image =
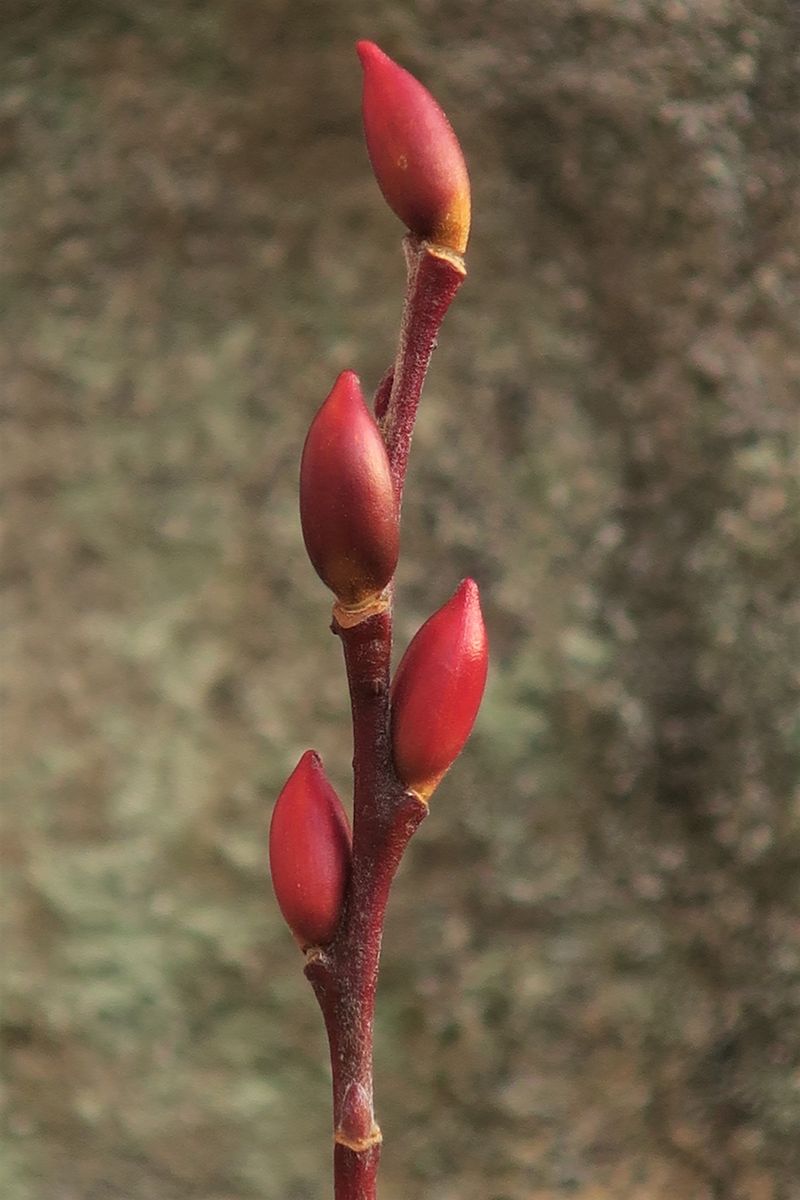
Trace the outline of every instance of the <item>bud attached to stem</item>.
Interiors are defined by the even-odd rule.
[[[482,699],[488,668],[488,644],[480,606],[478,588],[472,579],[463,581],[450,600],[421,627],[409,645],[398,667],[392,685],[392,746],[396,774],[406,787],[426,800],[463,748],[471,731]]]
[[[470,189],[467,169],[459,142],[443,110],[423,85],[370,41],[358,41],[357,48],[364,72],[363,117],[367,147],[375,176],[387,203],[413,234],[460,254],[465,252],[470,230]]]
[[[365,606],[385,588],[393,576],[399,552],[399,514],[387,452],[377,424],[365,404],[357,376],[351,370],[342,373],[312,422],[303,451],[300,475],[300,508],[304,542],[315,570],[345,608],[356,610]]]
[[[302,947],[325,945],[333,939],[341,916],[351,859],[351,833],[347,817],[337,794],[325,775],[319,755],[309,750],[302,757],[280,793],[273,812],[269,837],[269,854],[273,888],[283,916]]]

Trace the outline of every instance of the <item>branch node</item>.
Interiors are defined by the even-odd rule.
[[[344,1146],[356,1153],[360,1153],[369,1149],[382,1143],[382,1136],[380,1128],[377,1124],[373,1124],[371,1131],[366,1137],[358,1138],[349,1137],[343,1130],[337,1129],[334,1134],[334,1143]]]
[[[334,632],[336,632],[336,625],[344,629],[354,627],[371,617],[387,611],[390,606],[391,600],[391,592],[387,589],[377,595],[371,597],[361,605],[354,607],[345,606],[338,601],[333,605]]]
[[[421,243],[421,250],[431,257],[436,259],[443,260],[451,266],[462,276],[466,276],[467,270],[464,257],[447,247],[431,242],[425,241]]]

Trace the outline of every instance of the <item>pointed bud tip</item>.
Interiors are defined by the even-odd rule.
[[[307,776],[319,775],[324,778],[324,770],[321,757],[315,750],[309,749],[302,754],[287,783],[299,775],[309,775]]]
[[[353,421],[351,414],[355,408],[357,414],[361,408],[366,408],[366,404],[358,375],[353,371],[348,369],[341,372],[336,379],[334,385],[320,408],[319,413],[340,410],[343,419]]]
[[[363,68],[372,60],[387,57],[377,44],[367,39],[360,39],[354,44]]]
[[[458,599],[467,607],[480,606],[480,596],[478,586],[474,579],[467,577],[461,581],[453,595],[452,600]]]
[[[468,649],[474,654],[484,653],[486,644],[486,634],[480,600],[479,587],[473,578],[465,578],[458,586],[453,594],[440,611],[461,615],[463,627],[464,651]]]
[[[363,393],[361,388],[359,376],[352,369],[344,369],[338,376],[336,380],[331,394],[336,392],[343,391],[350,395],[354,395],[363,400]]]

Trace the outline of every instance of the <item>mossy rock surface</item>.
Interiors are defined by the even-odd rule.
[[[377,1037],[377,1104],[385,1139],[385,1200],[796,1200],[800,1165],[798,565],[800,561],[798,24],[794,1],[581,0],[423,5],[185,0],[104,3],[7,0],[0,14],[0,364],[3,382],[4,567],[3,870],[4,1200],[309,1200],[329,1194],[329,1086],[320,1020],[266,879],[266,828],[275,794],[305,748],[316,746],[346,796],[350,732],[338,644],[327,632],[329,601],[304,557],[295,497],[300,448],[310,419],[339,370],[352,366],[372,389],[391,358],[403,280],[398,224],[381,203],[361,144],[356,36],[372,36],[429,84],[450,113],[472,166],[476,210],[468,281],[447,319],[421,411],[405,508],[397,626],[399,648],[467,573],[480,581],[494,657],[486,703],[469,749],[440,789],[397,882],[387,929]]]

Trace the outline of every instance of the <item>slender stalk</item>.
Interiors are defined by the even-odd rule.
[[[343,614],[334,617],[333,630],[342,638],[350,690],[354,735],[354,775],[353,868],[345,911],[335,940],[323,950],[310,951],[306,969],[325,1019],[331,1054],[335,1140],[334,1171],[336,1200],[374,1200],[381,1139],[373,1108],[373,1020],[384,915],[391,883],[407,842],[427,811],[427,805],[412,793],[406,793],[394,774],[389,739],[389,675],[391,644],[391,612],[390,608],[350,625]]]
[[[391,376],[391,390],[386,398],[389,373],[383,379],[376,397],[376,414],[380,422],[386,444],[398,499],[402,496],[416,413],[425,378],[443,319],[466,274],[463,259],[452,251],[409,234],[403,241],[407,267],[407,286],[397,356]]]
[[[354,787],[352,847],[340,801],[325,777],[318,757],[307,751],[279,797],[271,829],[270,850],[279,905],[306,952],[305,972],[314,989],[326,1025],[332,1066],[335,1200],[375,1200],[382,1141],[373,1106],[373,1024],[384,918],[392,881],[410,838],[427,813],[426,798],[468,737],[485,678],[485,640],[475,584],[469,579],[417,635],[429,640],[435,622],[454,660],[435,686],[450,692],[466,679],[467,696],[456,695],[451,718],[431,734],[423,695],[423,746],[398,706],[394,732],[404,729],[403,747],[419,774],[398,760],[407,788],[395,774],[390,725],[393,573],[397,560],[400,507],[418,403],[441,323],[466,273],[462,256],[469,237],[470,201],[468,173],[458,141],[444,113],[423,85],[368,40],[356,44],[364,71],[363,118],[369,156],[385,199],[411,232],[404,241],[408,278],[397,357],[379,384],[375,398],[376,426],[365,410],[357,376],[344,370],[312,423],[302,454],[300,497],[303,534],[313,566],[336,597],[332,628],[342,641],[352,710]],[[442,655],[434,646],[430,659],[435,667]]]
[[[342,640],[352,708],[354,788],[352,873],[344,913],[334,942],[309,952],[305,972],[314,989],[324,1017],[330,1047],[333,1087],[335,1200],[375,1200],[382,1138],[373,1107],[373,1022],[384,918],[391,884],[406,845],[427,812],[427,804],[414,793],[406,792],[394,773],[391,750],[389,691],[392,637],[392,583],[378,609],[365,616],[335,607],[332,629]],[[376,404],[398,498],[402,496],[417,406],[442,320],[466,273],[460,257],[409,234],[403,242],[409,275],[397,358],[379,386]]]

